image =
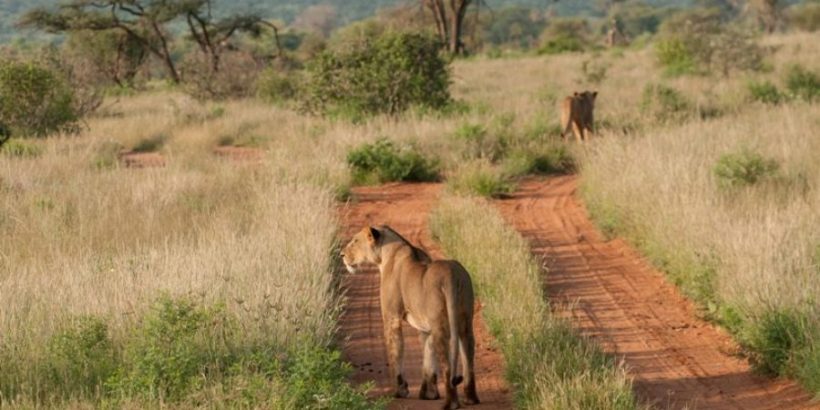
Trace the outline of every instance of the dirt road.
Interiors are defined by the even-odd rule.
[[[358,188],[354,190],[354,201],[340,210],[343,228],[342,237],[345,241],[365,225],[390,225],[413,243],[429,252],[435,259],[443,256],[439,247],[431,240],[428,228],[428,216],[438,197],[441,188],[440,184],[392,184],[378,187]],[[340,322],[340,332],[348,338],[343,350],[347,360],[353,364],[356,370],[352,381],[359,383],[373,381],[376,387],[372,393],[377,396],[391,394],[393,383],[389,379],[382,333],[382,325],[379,307],[379,284],[378,271],[374,268],[354,275],[345,275],[344,285],[347,291],[348,301]],[[491,340],[480,314],[476,314],[476,359],[477,389],[482,403],[469,409],[512,409],[511,394],[503,379],[504,370],[501,355],[492,349]],[[405,324],[403,331],[405,343],[405,355],[404,366],[411,393],[411,398],[391,401],[390,409],[440,409],[444,400],[430,401],[417,400],[421,378],[421,349],[416,330]],[[443,386],[439,385],[439,391],[443,393]]]
[[[623,359],[635,381],[635,390],[640,398],[660,408],[745,409],[778,409],[819,408],[818,404],[809,402],[810,396],[792,381],[774,380],[754,374],[745,360],[732,355],[738,347],[726,333],[697,318],[693,304],[686,299],[626,243],[621,240],[606,241],[592,225],[584,208],[575,197],[577,182],[574,176],[525,181],[510,199],[495,202],[506,220],[531,242],[533,252],[544,259],[548,267],[547,288],[552,302],[574,304],[571,310],[574,326],[598,341],[607,352]]]

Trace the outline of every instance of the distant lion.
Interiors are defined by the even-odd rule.
[[[474,371],[475,341],[473,329],[474,295],[470,276],[462,264],[452,260],[433,260],[422,250],[415,247],[389,226],[364,228],[352,238],[342,251],[343,262],[350,273],[355,273],[357,266],[367,263],[378,265],[380,273],[380,298],[385,340],[391,378],[396,384],[395,396],[402,398],[409,396],[408,385],[403,375],[403,352],[402,319],[406,321],[420,332],[423,349],[423,380],[419,395],[421,400],[434,400],[439,398],[437,379],[439,364],[443,365],[446,389],[444,409],[455,409],[460,407],[456,386],[465,381],[465,404],[479,404]],[[463,377],[456,374],[460,354]]]
[[[571,127],[576,138],[580,142],[587,140],[592,135],[594,118],[593,114],[595,101],[597,96],[597,91],[585,91],[581,93],[576,92],[571,96],[566,97],[562,102],[561,107],[561,137],[565,139]]]

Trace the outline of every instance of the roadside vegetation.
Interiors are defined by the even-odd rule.
[[[543,290],[542,277],[545,273],[531,253],[528,243],[511,227],[507,225],[495,209],[487,202],[480,199],[448,195],[444,197],[431,216],[430,225],[434,237],[448,256],[463,263],[472,276],[482,308],[482,313],[505,359],[507,377],[513,387],[517,407],[531,409],[557,408],[564,409],[638,409],[628,377],[612,358],[603,354],[594,343],[573,331],[569,323],[553,315]]]

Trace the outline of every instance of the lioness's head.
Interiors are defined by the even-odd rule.
[[[366,263],[380,264],[381,260],[378,250],[378,246],[379,240],[382,234],[380,230],[372,227],[365,227],[353,237],[349,243],[343,249],[341,255],[346,268],[351,273],[356,273],[356,268],[360,265]]]

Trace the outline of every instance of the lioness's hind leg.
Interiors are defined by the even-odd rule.
[[[471,324],[460,336],[460,341],[461,347],[460,351],[462,362],[465,385],[465,404],[479,404],[480,401],[477,395],[474,366],[475,350],[475,340]]]
[[[428,332],[420,332],[420,340],[423,350],[423,376],[422,383],[420,387],[419,398],[423,400],[436,400],[440,398],[437,386],[438,363],[435,355],[433,339]]]
[[[577,122],[573,121],[572,124],[573,132],[576,138],[576,139],[579,143],[584,141],[583,129]]]
[[[451,368],[448,356],[448,347],[449,343],[448,332],[439,330],[440,331],[434,331],[432,335],[435,352],[442,366],[445,385],[445,403],[442,409],[449,410],[460,408],[456,386],[458,382],[455,377],[455,373],[457,369]]]

